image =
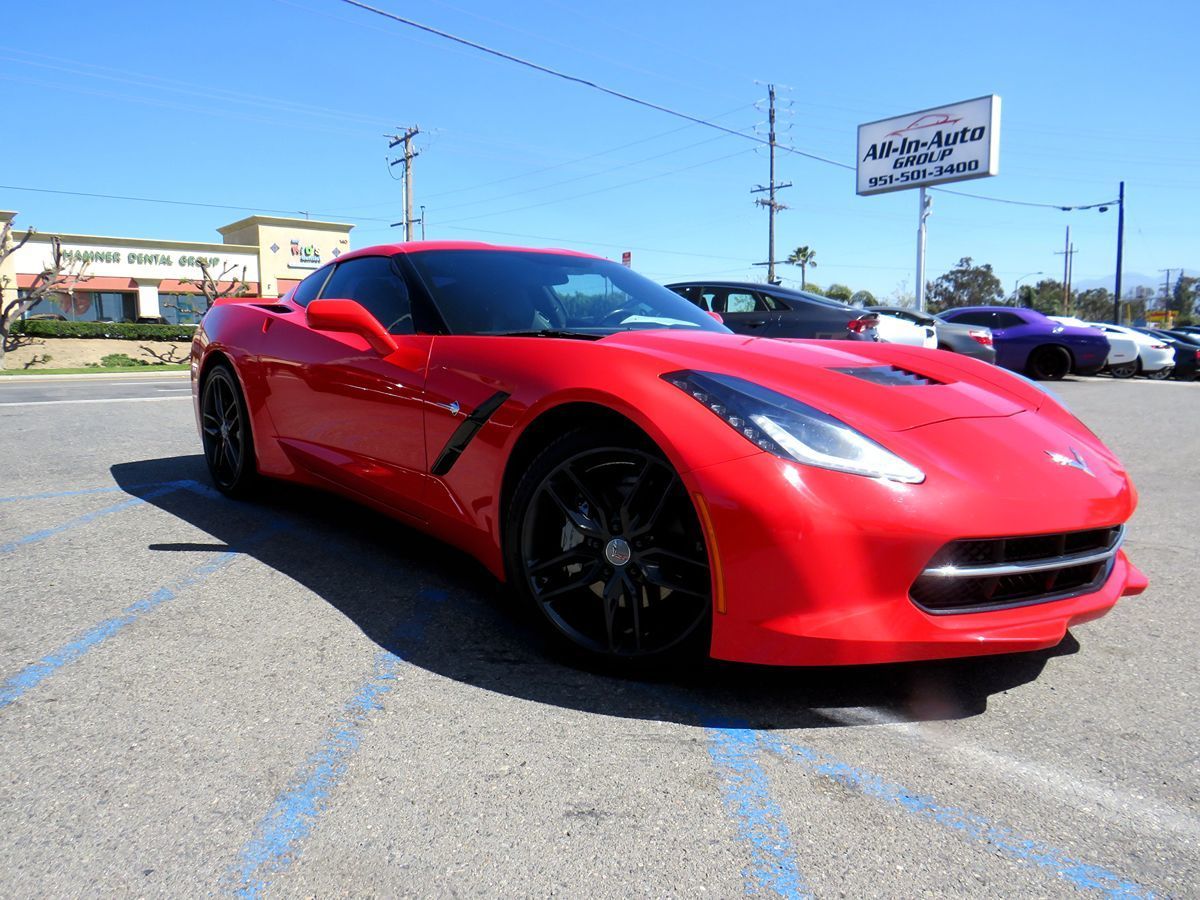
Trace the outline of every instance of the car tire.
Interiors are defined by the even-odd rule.
[[[1174,366],[1169,366],[1153,371],[1144,373],[1146,377],[1155,380],[1166,380],[1171,377]]]
[[[251,427],[247,408],[242,391],[233,369],[226,363],[217,363],[206,373],[201,392],[201,429],[205,460],[214,484],[223,494],[236,498],[246,497],[253,492],[259,481]]]
[[[1060,346],[1052,345],[1044,345],[1034,349],[1030,354],[1027,365],[1028,374],[1036,380],[1059,381],[1071,372],[1072,365],[1072,358],[1068,350]]]
[[[576,662],[626,670],[706,657],[711,637],[712,582],[704,533],[691,498],[673,467],[648,438],[633,430],[578,428],[561,435],[535,457],[517,483],[506,518],[505,553],[509,581],[551,643]]]
[[[1137,374],[1138,368],[1138,363],[1136,360],[1131,362],[1122,364],[1109,368],[1109,373],[1113,378],[1122,379],[1130,378]]]

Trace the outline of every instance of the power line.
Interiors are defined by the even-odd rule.
[[[711,128],[765,145],[767,141],[695,116],[604,86],[584,78],[566,73],[513,55],[395,14],[356,0],[340,0],[361,9],[482,52],[526,67],[545,74],[587,87],[617,98],[700,125]]]
[[[308,216],[312,211],[300,210],[290,210],[209,203],[162,198],[158,198],[73,191],[9,185],[0,185],[0,190],[10,190],[101,199],[154,203],[167,205],[184,206],[258,213],[270,213],[291,216],[301,215]],[[316,212],[317,215],[326,216],[354,221],[389,222],[389,219],[368,217],[346,216],[331,212]]]
[[[471,40],[370,5],[359,0],[341,0],[341,2],[450,41],[563,80],[578,84],[643,107],[767,146],[772,143],[764,139],[728,128],[707,120],[605,86],[585,78],[567,73],[487,46]],[[930,189],[986,201],[1067,211],[1089,209],[1111,204],[1116,201],[1078,206],[1010,200],[938,188]],[[793,147],[779,145],[782,149],[795,155],[854,171],[855,166]]]

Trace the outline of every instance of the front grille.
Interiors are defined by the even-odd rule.
[[[1080,595],[1099,588],[1108,577],[1123,536],[1123,526],[1047,535],[953,541],[938,551],[910,589],[912,601],[929,612],[950,613],[1002,608],[1050,601]]]

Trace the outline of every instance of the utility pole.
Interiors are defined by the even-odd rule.
[[[1169,304],[1171,298],[1170,277],[1172,271],[1171,267],[1166,269],[1160,269],[1159,271],[1164,273],[1164,308]],[[1180,273],[1182,274],[1183,269],[1180,269]]]
[[[390,150],[403,143],[403,157],[389,162],[391,166],[399,164],[403,166],[405,216],[404,214],[405,240],[410,241],[414,239],[413,226],[416,221],[413,216],[412,169],[412,162],[419,153],[412,148],[412,140],[419,132],[419,126],[413,126],[406,129],[402,135],[388,135]]]
[[[919,215],[916,274],[917,283],[915,292],[916,306],[919,311],[923,312],[927,311],[925,270],[926,244],[927,225],[926,221],[931,213],[932,203],[932,198],[927,196],[925,185],[921,187],[919,193]]]
[[[777,184],[775,180],[775,160],[776,138],[775,125],[776,119],[775,96],[775,86],[771,83],[768,87],[769,106],[769,186],[758,185],[751,193],[768,192],[768,199],[757,198],[755,203],[768,209],[769,226],[768,231],[768,260],[760,265],[768,266],[768,283],[776,284],[775,266],[777,261],[775,257],[775,213],[788,207],[776,200],[776,190],[792,186],[790,182]]]
[[[1062,315],[1066,316],[1071,315],[1071,288],[1072,258],[1075,251],[1070,240],[1070,228],[1068,224],[1066,231],[1064,251],[1055,252],[1055,255],[1064,255],[1064,270],[1062,304]]]
[[[1122,259],[1123,247],[1124,213],[1125,184],[1122,180],[1119,185],[1118,214],[1118,226],[1116,264],[1113,323],[1119,325],[1121,320],[1120,310],[1122,283]]]

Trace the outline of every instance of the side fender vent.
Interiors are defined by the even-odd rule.
[[[293,311],[291,307],[281,304],[259,303],[251,304],[257,308],[278,314],[285,314]]]
[[[913,386],[936,385],[944,384],[944,382],[896,366],[886,365],[873,366],[832,368],[831,371],[842,373],[873,383],[888,386]]]

